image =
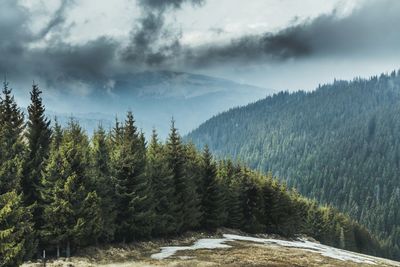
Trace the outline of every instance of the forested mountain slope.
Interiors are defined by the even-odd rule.
[[[350,82],[344,81],[336,81],[332,84],[321,86],[313,92],[280,93],[241,108],[232,109],[209,120],[187,136],[198,146],[209,145],[212,151],[220,155],[229,155],[233,158],[239,158],[254,168],[264,171],[270,171],[287,181],[288,185],[296,187],[301,193],[325,203],[329,203],[348,213],[382,237],[387,238],[392,245],[400,246],[400,78],[399,73],[394,73],[368,79],[356,79]]]
[[[229,227],[252,233],[272,233],[290,237],[300,234],[306,234],[326,244],[348,250],[395,258],[400,255],[395,248],[384,245],[362,226],[344,214],[328,206],[321,206],[316,202],[305,198],[281,184],[271,174],[265,175],[231,161],[215,161],[207,146],[201,153],[191,144],[184,144],[173,121],[167,140],[161,143],[154,129],[151,139],[147,142],[143,132],[138,130],[132,112],[128,112],[124,122],[117,122],[109,132],[100,127],[90,139],[75,120],[71,120],[65,128],[56,123],[53,128],[46,117],[40,90],[37,85],[33,85],[27,120],[16,103],[11,90],[5,81],[0,101],[0,267],[14,267],[46,250],[46,255],[55,257],[64,256],[68,258],[80,249],[92,245],[130,242],[175,236],[194,230],[214,231],[221,227]]]

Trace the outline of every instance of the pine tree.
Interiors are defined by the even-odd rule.
[[[184,156],[185,160],[184,169],[185,185],[186,189],[184,192],[184,196],[186,199],[184,206],[184,216],[185,220],[183,230],[196,229],[200,227],[201,223],[201,217],[202,213],[201,208],[200,185],[202,182],[201,157],[194,145],[195,144],[190,143],[184,145]]]
[[[166,159],[168,163],[168,166],[172,171],[174,183],[174,191],[175,195],[173,200],[175,208],[174,215],[176,222],[176,228],[177,232],[181,232],[184,224],[184,214],[183,207],[185,199],[184,194],[185,188],[184,165],[184,161],[183,146],[179,135],[174,125],[173,119],[171,125],[171,129],[166,145]]]
[[[22,172],[24,153],[24,146],[22,140],[22,134],[24,126],[23,118],[23,114],[17,106],[11,91],[8,87],[8,83],[4,81],[3,95],[0,104],[0,178],[1,176],[0,185],[0,193],[8,192],[16,189],[18,193],[21,188]]]
[[[66,222],[66,218],[71,215],[68,209],[65,208],[66,205],[58,206],[62,199],[63,185],[65,181],[63,179],[61,175],[62,165],[62,156],[59,149],[63,138],[63,131],[58,123],[56,119],[52,134],[49,152],[49,157],[46,162],[42,175],[40,183],[40,207],[42,210],[42,214],[43,224],[40,229],[41,242],[45,245],[51,245],[56,246],[57,253],[57,257],[60,257],[60,248],[64,239],[64,235]],[[65,204],[64,200],[61,204]]]
[[[217,181],[217,168],[215,162],[213,162],[212,156],[207,146],[205,146],[202,156],[202,183],[201,187],[203,188],[202,193],[202,209],[203,213],[202,220],[202,225],[208,229],[215,229],[222,225],[223,207],[223,198],[220,186]]]
[[[29,243],[32,238],[33,230],[33,223],[31,223],[32,219],[30,210],[24,207],[21,194],[17,194],[15,190],[0,195],[0,266],[8,267],[19,266],[24,259],[29,259],[31,251],[28,251],[30,247],[32,250],[32,244]]]
[[[35,207],[33,211],[33,217],[37,230],[42,226],[41,213],[42,211],[39,204],[40,200],[40,194],[39,190],[41,174],[43,170],[45,162],[48,156],[51,135],[50,122],[45,116],[45,109],[42,103],[41,92],[36,84],[33,84],[30,94],[31,98],[31,103],[28,108],[28,115],[27,130],[25,134],[28,144],[28,150],[26,155],[22,185],[26,205],[31,205],[35,204]]]
[[[145,174],[146,160],[145,144],[142,142],[144,141],[137,132],[132,113],[128,112],[123,131],[123,140],[116,157],[115,166],[116,189],[117,199],[117,220],[118,224],[117,235],[117,240],[130,241],[150,236],[153,226],[154,212],[152,207],[151,190],[149,181]]]
[[[228,161],[225,166],[226,170],[227,181],[226,182],[228,190],[227,203],[228,203],[227,214],[228,212],[227,221],[227,226],[236,229],[240,229],[244,223],[243,212],[242,199],[243,197],[241,189],[240,174],[241,173],[240,166],[236,166],[230,161]]]
[[[175,207],[175,203],[172,201],[174,197],[174,183],[172,170],[169,167],[165,158],[164,147],[159,141],[155,130],[153,130],[151,140],[147,152],[147,160],[146,175],[150,181],[153,189],[155,216],[153,233],[157,236],[173,234],[176,230],[176,223],[174,215]]]
[[[118,120],[118,118],[115,118],[115,124],[114,126],[110,132],[109,137],[110,137],[109,139],[112,146],[113,147],[115,147],[122,144],[123,140],[123,127],[121,127],[120,123]]]
[[[264,206],[263,199],[261,194],[261,190],[255,180],[254,182],[249,174],[247,169],[242,169],[242,175],[241,184],[242,196],[243,214],[244,222],[242,227],[245,231],[253,233],[262,232],[266,227],[262,224],[264,216],[264,212],[263,208]]]
[[[177,232],[182,232],[192,228],[193,226],[197,226],[198,222],[195,218],[199,218],[199,214],[198,199],[196,195],[197,190],[188,171],[188,163],[186,160],[187,153],[185,153],[185,149],[180,136],[174,124],[174,120],[172,120],[171,126],[171,130],[166,143],[166,157],[169,167],[172,171],[174,180],[175,195],[174,200],[176,209],[174,214],[177,224]]]
[[[100,126],[94,134],[92,142],[91,159],[91,178],[98,196],[101,200],[100,207],[101,205],[102,220],[104,224],[102,228],[104,229],[101,236],[101,241],[109,241],[113,240],[116,226],[115,223],[115,217],[116,215],[114,202],[116,197],[115,192],[115,183],[112,177],[110,155],[110,146],[107,141],[104,129]]]
[[[102,201],[97,195],[96,191],[90,191],[83,200],[81,206],[78,210],[79,214],[73,229],[74,234],[73,239],[75,243],[80,246],[86,246],[92,244],[96,244],[97,240],[101,235],[105,226],[104,219],[104,215],[102,211]],[[75,184],[70,188],[74,188]]]
[[[12,95],[7,82],[4,82],[3,94],[0,104],[0,260],[1,266],[14,266],[19,264],[22,260],[30,257],[34,251],[36,246],[36,241],[34,241],[31,208],[24,206],[22,201],[23,195],[21,191],[21,181],[23,168],[24,146],[22,141],[23,121],[23,114],[17,106]]]
[[[77,123],[71,120],[67,128],[64,132],[60,147],[59,152],[54,155],[50,154],[50,158],[42,183],[47,190],[43,190],[46,192],[44,200],[49,203],[44,210],[45,223],[43,233],[57,244],[66,246],[66,256],[69,257],[71,248],[95,243],[100,235],[103,224],[100,211],[100,200],[97,195],[92,181],[88,172],[89,166],[89,146],[87,138]],[[47,184],[53,185],[53,188],[48,188]]]

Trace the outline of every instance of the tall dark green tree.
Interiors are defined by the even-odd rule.
[[[28,120],[25,135],[27,142],[27,150],[24,167],[24,173],[22,183],[22,187],[25,199],[25,203],[28,205],[36,205],[33,211],[35,223],[38,229],[40,228],[42,223],[41,218],[41,209],[39,204],[40,200],[40,184],[41,174],[44,168],[44,164],[48,157],[51,134],[50,122],[45,115],[45,108],[42,102],[41,93],[37,84],[33,84],[32,89],[30,93],[31,103],[28,108]]]
[[[109,241],[113,240],[116,226],[115,221],[116,212],[115,209],[115,201],[116,197],[115,192],[115,182],[112,177],[111,164],[110,156],[111,152],[110,144],[107,140],[106,134],[103,128],[100,126],[95,132],[92,141],[92,146],[90,159],[91,163],[91,178],[93,181],[94,187],[101,200],[101,208],[102,220],[104,224],[102,227],[103,231],[101,235],[101,241]]]
[[[185,163],[184,158],[183,145],[181,141],[180,137],[174,125],[174,121],[172,121],[171,126],[171,130],[168,139],[166,143],[166,159],[168,163],[168,167],[172,170],[173,179],[174,183],[174,192],[175,194],[173,199],[175,206],[174,216],[176,220],[176,228],[177,232],[181,232],[184,224],[184,213],[185,189],[184,164]]]
[[[29,259],[33,251],[28,251],[33,249],[31,239],[33,231],[32,214],[30,210],[23,206],[22,194],[19,194],[14,190],[1,194],[0,195],[0,266],[9,267],[19,266],[25,260]]]
[[[264,222],[264,200],[262,197],[260,186],[260,183],[251,180],[259,178],[252,176],[247,168],[243,168],[241,174],[241,188],[242,194],[243,216],[244,222],[242,227],[245,231],[253,233],[261,232],[265,229]]]
[[[201,225],[201,217],[202,213],[201,208],[201,194],[200,189],[202,182],[201,157],[195,146],[191,143],[184,145],[184,154],[185,162],[184,167],[185,185],[186,189],[184,195],[187,200],[184,206],[184,215],[185,221],[184,226],[184,230],[194,229],[198,229]]]
[[[175,216],[177,224],[177,232],[181,232],[192,228],[198,224],[198,220],[196,221],[199,217],[198,197],[196,195],[196,189],[191,176],[188,173],[188,163],[186,160],[187,153],[181,139],[173,120],[171,121],[171,130],[166,143],[166,159],[171,170],[172,170],[174,182],[175,194],[174,200],[176,208],[174,216]]]
[[[202,185],[201,183],[202,191],[202,225],[208,229],[215,229],[221,225],[223,220],[224,210],[223,206],[224,204],[222,192],[221,187],[217,180],[217,167],[207,146],[205,146],[202,156]]]
[[[33,230],[31,209],[23,204],[23,195],[21,189],[21,181],[23,170],[24,148],[22,138],[23,126],[23,114],[17,106],[11,91],[8,87],[8,83],[4,81],[3,93],[0,104],[0,260],[1,266],[15,266],[20,264],[22,260],[28,258],[33,254],[36,244],[33,237]]]
[[[243,216],[242,199],[241,188],[239,178],[240,172],[240,168],[234,165],[231,160],[227,160],[220,163],[218,170],[219,180],[224,186],[224,197],[226,202],[225,207],[225,225],[231,228],[238,229],[243,225]]]
[[[152,185],[152,190],[154,205],[155,216],[154,223],[154,227],[153,231],[156,236],[165,235],[170,235],[174,233],[176,229],[176,220],[174,216],[174,213],[176,209],[174,200],[174,185],[173,174],[167,163],[163,145],[159,142],[156,131],[153,129],[151,140],[147,150],[147,159],[146,174]]]
[[[55,118],[55,124],[53,128],[49,152],[49,157],[46,162],[42,175],[40,183],[40,207],[42,210],[42,214],[41,218],[44,222],[39,229],[40,233],[40,239],[44,246],[53,245],[56,249],[57,257],[60,257],[60,247],[64,238],[64,236],[66,220],[68,213],[64,205],[58,206],[62,198],[63,186],[64,181],[61,176],[62,157],[60,149],[63,137],[63,130]]]
[[[146,158],[145,145],[137,130],[132,112],[128,112],[124,127],[122,145],[119,147],[114,165],[115,169],[117,204],[117,220],[118,224],[117,233],[117,239],[121,241],[130,241],[150,236],[153,225],[154,215],[153,202],[151,196],[151,184],[145,174]]]
[[[19,191],[21,188],[21,183],[23,171],[24,149],[24,145],[22,139],[22,134],[24,127],[23,114],[15,102],[11,89],[9,89],[7,82],[4,82],[3,93],[0,104],[0,178],[1,176],[0,185],[0,192],[4,193],[10,191],[15,190]]]
[[[88,171],[90,167],[89,156],[89,143],[86,136],[80,127],[75,121],[71,120],[66,130],[65,128],[59,151],[54,155],[50,154],[50,159],[44,176],[42,180],[43,184],[54,184],[53,188],[47,188],[49,192],[45,201],[49,203],[45,206],[44,213],[45,222],[43,233],[51,240],[57,241],[57,245],[64,245],[66,248],[66,256],[69,257],[71,249],[81,246],[95,243],[101,234],[103,225],[100,207],[101,201],[97,194],[92,180]]]

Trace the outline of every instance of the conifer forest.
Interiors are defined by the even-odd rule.
[[[123,121],[117,121],[112,129],[106,130],[100,126],[91,137],[72,118],[66,127],[61,127],[55,118],[53,123],[47,118],[38,85],[34,84],[30,94],[31,101],[26,117],[16,103],[10,86],[6,81],[3,87],[0,106],[1,139],[0,184],[0,252],[1,266],[15,266],[26,260],[34,258],[44,249],[54,256],[70,256],[80,248],[101,243],[126,242],[178,235],[186,231],[200,229],[211,231],[223,226],[241,230],[251,233],[274,233],[284,236],[291,236],[302,233],[313,237],[323,243],[350,250],[376,255],[391,257],[398,255],[394,248],[386,245],[349,217],[331,207],[303,197],[296,191],[279,182],[271,173],[263,174],[252,170],[240,163],[229,160],[216,160],[206,145],[200,152],[192,143],[184,143],[172,119],[169,136],[164,142],[158,139],[156,129],[149,140],[145,140],[144,133],[137,129],[133,114],[129,111]]]

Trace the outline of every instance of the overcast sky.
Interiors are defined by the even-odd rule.
[[[331,82],[334,78],[350,79],[356,76],[366,77],[399,68],[400,50],[400,1],[396,0],[218,0],[62,0],[58,1],[32,0],[2,0],[0,11],[0,73],[6,73],[11,80],[18,84],[30,83],[34,79],[46,87],[52,89],[63,87],[76,88],[77,93],[83,93],[93,81],[106,87],[118,75],[128,72],[148,70],[167,70],[186,71],[231,79],[240,82],[278,90],[314,89],[319,83]]]

